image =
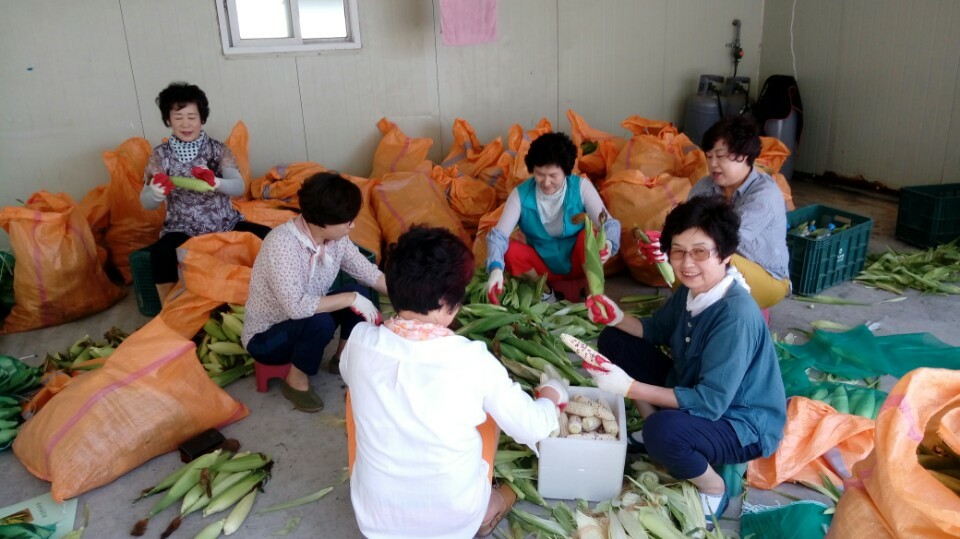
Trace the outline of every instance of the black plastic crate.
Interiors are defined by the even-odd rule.
[[[152,259],[151,252],[146,248],[132,252],[129,258],[135,294],[139,312],[145,316],[155,316],[161,311],[162,307],[161,301],[153,279]]]
[[[846,227],[819,238],[804,237],[788,232],[787,243],[790,253],[790,276],[794,293],[802,295],[814,295],[825,289],[856,276],[863,268],[872,227],[872,219],[821,205],[811,205],[787,213],[788,228],[793,229],[806,222],[814,224],[817,229],[823,229],[833,223],[837,228]]]
[[[954,184],[930,185],[906,187],[901,189],[897,223],[895,235],[898,239],[916,246],[927,248],[952,241],[960,237],[960,183]]]

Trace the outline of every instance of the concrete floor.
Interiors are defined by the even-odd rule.
[[[256,538],[271,536],[282,529],[291,517],[300,518],[299,526],[287,536],[291,538],[360,537],[350,504],[348,483],[343,482],[347,462],[345,435],[342,425],[344,385],[339,377],[321,372],[312,382],[326,402],[326,409],[317,415],[294,412],[275,386],[267,393],[256,393],[252,377],[236,382],[228,388],[230,394],[250,407],[250,417],[223,429],[224,435],[240,440],[248,450],[268,452],[276,460],[272,478],[257,501],[257,508],[292,499],[333,484],[334,490],[321,501],[294,509],[250,517],[235,537]],[[852,325],[870,320],[881,324],[877,334],[928,332],[951,345],[960,345],[960,310],[957,297],[923,296],[911,290],[906,301],[867,307],[812,305],[788,299],[772,309],[771,330],[782,337],[794,328],[809,329],[812,320],[825,319]],[[180,466],[176,453],[155,458],[105,486],[79,496],[78,525],[83,506],[89,506],[90,520],[86,538],[123,538],[149,508],[150,501],[132,505],[128,503],[141,490]],[[41,358],[49,351],[61,350],[87,333],[97,339],[112,326],[131,332],[148,320],[137,312],[133,294],[106,312],[68,324],[26,333],[0,336],[0,353],[20,357],[35,354]],[[893,238],[897,207],[895,199],[866,193],[827,188],[819,184],[796,180],[793,185],[796,206],[821,203],[875,219],[869,250],[909,248]],[[0,454],[0,507],[48,492],[49,485],[29,474],[9,450]],[[892,295],[849,282],[831,288],[825,293],[851,299],[876,302]],[[623,274],[608,279],[608,290],[613,297],[652,292]],[[747,498],[750,503],[765,505],[790,503],[789,499],[771,491],[748,489]],[[174,537],[192,537],[209,521],[196,515],[187,518]],[[723,528],[738,532],[739,502],[734,501],[725,515]],[[814,492],[794,485],[783,485],[776,490],[804,498],[825,500]],[[147,536],[158,536],[172,516],[172,508],[155,517]]]

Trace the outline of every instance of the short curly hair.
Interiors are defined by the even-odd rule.
[[[758,126],[752,119],[742,116],[725,117],[712,125],[705,133],[702,140],[702,147],[705,152],[709,151],[721,140],[727,144],[729,154],[745,157],[748,165],[753,166],[754,161],[760,154],[762,147]]]
[[[473,277],[474,255],[461,240],[447,229],[434,227],[414,226],[399,237],[398,242],[389,246],[386,256],[385,277],[392,305],[396,311],[408,311],[425,314],[443,307],[454,308],[462,304],[465,297],[466,287]]]
[[[361,190],[354,184],[336,172],[321,172],[314,175],[305,180],[298,192],[299,204],[304,219],[309,223],[320,227],[343,224],[353,221],[359,213],[363,203]]]
[[[198,86],[182,82],[174,82],[161,91],[155,101],[160,110],[162,117],[165,126],[170,127],[170,115],[172,111],[181,109],[190,104],[195,104],[199,111],[202,124],[205,124],[210,112],[208,99],[205,94]]]
[[[669,253],[671,249],[673,237],[691,229],[699,229],[716,242],[719,257],[723,259],[733,255],[739,245],[739,238],[740,218],[733,208],[731,204],[719,195],[704,195],[695,197],[677,206],[667,215],[660,239],[662,252]]]
[[[565,133],[559,132],[551,132],[542,135],[533,141],[530,145],[524,161],[528,170],[532,173],[534,168],[553,165],[560,167],[567,176],[571,175],[577,156],[577,150],[575,145]]]

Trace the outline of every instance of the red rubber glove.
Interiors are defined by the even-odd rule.
[[[191,174],[196,178],[204,181],[208,183],[211,187],[216,187],[216,178],[214,172],[208,168],[199,166],[196,166],[191,168]]]
[[[603,324],[609,326],[615,326],[624,320],[624,313],[610,298],[601,294],[589,296],[585,301],[585,304],[588,309],[588,318],[594,323]]]
[[[168,175],[162,172],[158,172],[153,176],[149,186],[153,189],[155,193],[164,197],[170,194],[170,193],[174,187]]]
[[[660,237],[661,235],[659,231],[652,230],[644,232],[652,242],[648,244],[638,239],[637,244],[638,251],[643,259],[648,263],[652,265],[658,263],[667,262],[668,258],[661,250]]]
[[[600,249],[599,253],[601,264],[605,264],[612,256],[612,241],[606,240],[604,246]]]

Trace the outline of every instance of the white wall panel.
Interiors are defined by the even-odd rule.
[[[433,0],[436,17],[435,28],[443,153],[444,157],[452,144],[452,124],[457,117],[467,120],[475,129],[483,145],[498,136],[503,137],[504,145],[510,125],[519,124],[526,129],[533,128],[544,116],[557,128],[558,116],[558,33],[556,0],[525,0],[521,2],[499,1],[498,40],[494,43],[471,46],[444,46],[440,34],[440,12],[437,0]]]
[[[119,6],[116,0],[91,0],[84,2],[55,1],[31,2],[4,1],[0,6],[0,206],[16,205],[38,189],[66,192],[78,200],[91,188],[109,179],[101,160],[101,152],[130,136],[142,135],[142,131]]]
[[[375,149],[381,137],[376,124],[382,116],[397,124],[409,137],[431,137],[435,142],[427,157],[436,162],[441,158],[435,41],[433,34],[433,8],[430,2],[419,0],[379,0],[358,2],[363,48],[358,51],[297,58],[309,159],[341,171],[362,176],[370,174]]]

